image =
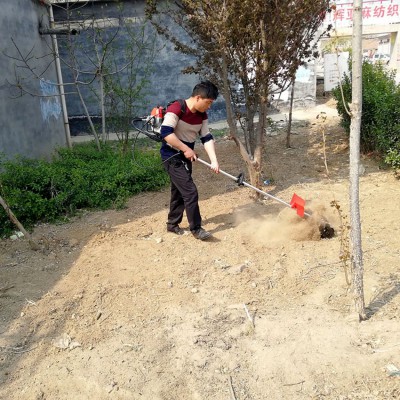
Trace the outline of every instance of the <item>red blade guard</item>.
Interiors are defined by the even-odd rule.
[[[296,209],[297,214],[301,217],[304,217],[304,214],[305,200],[296,194],[294,193],[292,198],[290,204],[292,208]]]

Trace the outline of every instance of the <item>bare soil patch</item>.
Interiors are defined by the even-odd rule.
[[[294,211],[270,200],[255,202],[249,189],[239,187],[222,175],[213,174],[200,164],[195,166],[195,179],[199,189],[205,228],[213,232],[213,239],[206,242],[197,241],[189,233],[180,237],[166,232],[165,225],[170,191],[142,194],[131,199],[127,208],[121,211],[87,212],[65,225],[39,225],[32,234],[43,250],[34,253],[24,240],[0,240],[0,398],[9,400],[54,399],[239,400],[292,399],[400,399],[400,376],[390,376],[389,364],[400,367],[400,297],[398,200],[400,196],[399,181],[372,160],[364,158],[360,189],[365,275],[365,293],[370,319],[359,324],[353,313],[352,295],[348,288],[340,256],[346,249],[338,215],[330,205],[333,199],[340,204],[344,218],[348,218],[348,142],[335,116],[328,116],[326,123],[316,117],[320,111],[319,107],[297,113],[291,149],[285,149],[284,133],[268,136],[264,174],[269,183],[264,189],[288,202],[294,192],[306,199],[308,208],[317,218],[300,219]],[[234,175],[245,170],[232,141],[220,139],[216,147],[222,169]],[[320,240],[317,230],[319,217],[325,218],[336,228],[334,239]],[[326,132],[326,153],[330,175],[328,179],[324,164],[322,130]],[[328,102],[325,109],[335,108]]]

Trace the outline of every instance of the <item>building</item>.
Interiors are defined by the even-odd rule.
[[[42,24],[50,25],[49,14],[49,5],[45,1],[33,0],[3,0],[0,18],[0,33],[1,39],[0,50],[0,119],[1,123],[0,138],[0,153],[5,154],[7,158],[12,158],[18,155],[35,158],[50,158],[57,146],[65,146],[67,142],[64,126],[62,103],[59,93],[57,74],[52,48],[53,44],[52,37],[38,33]]]
[[[376,60],[383,60],[387,68],[396,72],[396,82],[400,84],[400,0],[370,0],[363,2],[363,53],[364,59],[373,62]],[[322,40],[321,47],[323,49],[334,38],[341,40],[343,47],[351,47],[353,9],[353,2],[350,0],[337,0],[331,13],[327,14],[324,26],[331,24],[333,28],[329,37]]]

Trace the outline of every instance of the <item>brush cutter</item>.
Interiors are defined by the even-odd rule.
[[[295,209],[298,215],[303,218],[306,217],[311,217],[311,214],[305,212],[305,200],[299,196],[295,193],[293,194],[290,204],[281,199],[261,190],[258,188],[244,181],[243,173],[241,173],[236,177],[222,170],[218,170],[221,174],[233,180],[240,186],[244,186],[254,190],[262,195],[278,202],[290,208]],[[332,238],[334,234],[334,229],[325,221],[321,221],[319,228],[321,238]],[[196,161],[197,161],[211,168],[211,164],[205,161],[198,157]]]
[[[290,208],[295,209],[298,215],[303,218],[306,217],[311,217],[311,214],[305,212],[305,200],[296,194],[294,193],[290,202],[288,203],[281,199],[261,190],[258,188],[244,181],[244,176],[242,172],[236,177],[222,170],[218,170],[221,174],[235,181],[240,186],[244,186],[254,190],[262,195],[278,202]],[[132,123],[136,130],[153,140],[159,142],[163,142],[159,132],[159,126],[156,126],[156,121],[153,115],[149,117],[139,118],[134,119]],[[322,220],[319,227],[321,238],[332,238],[334,235],[334,228],[329,225],[326,221]],[[211,164],[197,157],[197,161],[211,168]],[[142,122],[142,128],[134,124],[139,122]]]
[[[248,183],[243,180],[244,178],[243,173],[240,173],[238,177],[234,177],[234,176],[222,170],[218,171],[224,175],[232,179],[240,186],[244,186],[252,189],[263,195],[272,199],[279,202],[287,207],[296,209],[297,213],[301,218],[305,216],[310,217],[311,215],[305,212],[304,208],[305,204],[305,200],[298,195],[294,194],[290,203],[290,204],[286,202],[281,199],[261,190],[254,186]],[[197,157],[197,161],[211,168],[211,164]]]

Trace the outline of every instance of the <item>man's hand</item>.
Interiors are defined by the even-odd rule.
[[[176,133],[172,133],[167,136],[164,139],[167,143],[168,144],[174,149],[181,152],[187,160],[194,161],[198,158],[197,157],[196,153],[188,146],[181,141],[175,134]]]
[[[210,167],[212,171],[216,172],[214,173],[219,173],[219,165],[217,161],[213,161],[215,162],[211,162],[211,167]]]
[[[197,154],[190,148],[189,148],[183,153],[185,157],[186,158],[191,161],[196,161],[197,157]]]

